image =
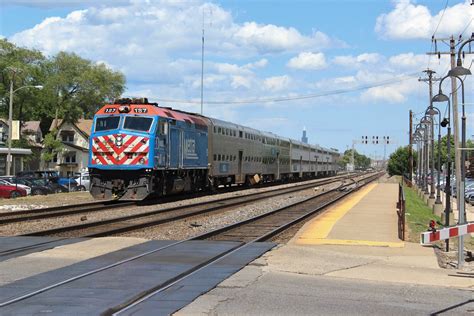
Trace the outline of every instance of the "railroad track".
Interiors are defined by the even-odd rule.
[[[136,296],[114,307],[110,308],[101,315],[116,316],[128,313],[133,313],[133,309],[137,307],[142,303],[163,292],[182,281],[189,278],[224,259],[244,249],[253,243],[266,241],[307,217],[318,212],[358,189],[362,186],[380,177],[383,173],[379,173],[358,181],[355,184],[343,185],[340,188],[329,191],[318,196],[319,197],[323,196],[328,197],[331,193],[327,192],[336,192],[345,186],[348,187],[352,185],[353,187],[327,199],[326,201],[302,213],[293,215],[288,212],[291,207],[285,207],[275,211],[219,229],[200,235],[189,240],[195,240],[216,239],[230,241],[240,241],[235,247],[201,263],[171,279],[143,292]],[[270,224],[261,221],[270,219]],[[234,233],[236,228],[241,231],[237,234]],[[274,216],[279,216],[278,224]],[[302,208],[301,201],[297,203]],[[241,229],[246,226],[246,230]]]
[[[152,205],[156,203],[164,203],[177,200],[177,199],[182,197],[174,196],[167,196],[169,197],[164,197],[159,200],[131,201],[100,201],[81,204],[77,204],[51,207],[28,210],[24,210],[5,213],[0,213],[0,225],[8,224],[18,222],[27,221],[73,215],[96,212],[118,208],[133,206],[141,206]],[[347,177],[347,175],[343,175],[314,181],[313,185],[319,184],[323,184],[328,181],[339,179]],[[242,190],[242,188],[228,188],[218,193],[234,192],[232,191]],[[204,195],[195,194],[193,195],[187,195],[186,197],[192,198]]]
[[[313,215],[358,189],[361,186],[379,177],[377,174],[364,179],[347,184],[342,184],[338,187],[298,202],[252,218],[223,227],[199,236],[194,239],[199,240],[209,239],[213,240],[246,242],[255,241],[265,241],[284,230],[308,217]]]
[[[80,237],[100,237],[113,235],[167,223],[179,220],[193,216],[248,204],[260,200],[277,196],[305,190],[316,186],[325,185],[341,181],[343,179],[339,177],[335,179],[327,179],[316,182],[309,183],[262,192],[257,192],[240,196],[234,196],[216,200],[196,203],[184,206],[180,206],[163,209],[149,211],[141,213],[101,220],[54,228],[21,234],[24,236],[33,236]]]
[[[177,284],[182,281],[191,277],[224,259],[244,249],[254,243],[267,240],[301,220],[319,211],[330,204],[335,202],[358,189],[362,186],[376,179],[383,174],[379,173],[358,180],[352,184],[342,185],[338,188],[322,194],[327,197],[334,192],[340,192],[314,208],[305,214],[300,214],[296,218],[292,216],[278,226],[276,225],[269,230],[261,231],[261,235],[250,238],[245,238],[245,241],[239,239],[235,246],[196,265],[153,287],[141,292],[118,305],[106,310],[102,315],[120,315],[131,311],[145,301]],[[193,240],[199,240],[215,238],[224,232],[228,232],[239,225],[235,224],[217,230],[184,240],[173,242],[167,245],[144,252],[101,267],[88,271],[28,292],[24,292],[18,296],[12,297],[7,300],[0,303],[0,308],[17,303],[53,289],[57,288],[92,275],[97,274],[127,263],[134,261],[147,260],[146,257],[159,252]],[[250,223],[263,218],[261,215],[250,220],[243,221],[242,223]],[[343,190],[344,186],[348,189]],[[278,213],[274,210],[273,214]]]

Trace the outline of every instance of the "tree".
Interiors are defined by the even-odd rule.
[[[63,150],[63,146],[62,142],[58,139],[56,137],[57,131],[53,130],[52,132],[47,134],[44,138],[43,143],[43,150],[41,155],[42,161],[46,162],[46,168],[49,168],[49,163]]]
[[[13,73],[10,69],[15,69],[14,84],[15,88],[27,85],[42,85],[44,90],[30,89],[21,89],[14,94],[14,109],[13,118],[21,121],[40,120],[43,133],[47,133],[54,118],[60,118],[74,123],[78,118],[91,118],[98,109],[105,103],[120,96],[125,88],[125,78],[122,73],[112,70],[103,64],[96,64],[89,60],[84,59],[73,53],[61,52],[50,58],[46,58],[39,51],[20,48],[4,39],[0,39],[0,95],[3,106],[0,106],[0,117],[6,117],[8,113],[8,91]]]
[[[355,150],[354,153],[354,160],[355,168],[357,169],[361,168],[362,169],[368,168],[370,166],[371,160],[367,156],[360,154]],[[345,151],[343,157],[340,159],[339,164],[341,167],[346,168],[347,164],[350,164],[352,159],[352,149],[350,149]]]
[[[399,147],[395,152],[390,155],[387,167],[388,172],[390,176],[397,175],[404,175],[410,173],[409,162],[409,145],[404,147]],[[414,150],[413,155],[413,159],[414,171],[416,164],[416,153]]]
[[[11,81],[13,80],[14,89],[27,85],[38,85],[42,83],[42,66],[46,59],[39,51],[20,48],[9,42],[5,39],[0,39],[0,96],[2,96],[2,102],[4,106],[0,108],[0,117],[8,117],[9,90]],[[33,108],[36,104],[40,91],[36,89],[21,89],[14,93],[14,106],[13,111],[14,118],[22,121],[30,119],[28,109]]]
[[[73,122],[80,118],[92,118],[95,112],[106,102],[121,95],[124,90],[125,84],[125,78],[122,73],[111,70],[103,64],[94,64],[90,61],[83,59],[75,54],[71,53],[60,52],[45,64],[45,72],[47,77],[44,90],[45,102],[43,110],[51,122],[53,118],[61,118],[66,121]]]

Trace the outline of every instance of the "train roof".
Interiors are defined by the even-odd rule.
[[[141,115],[155,115],[189,123],[193,123],[196,125],[206,126],[208,125],[204,117],[194,114],[165,107],[160,107],[155,103],[114,103],[105,105],[95,114],[100,115],[116,115],[127,114],[140,116]]]
[[[261,136],[273,138],[291,142],[297,145],[325,151],[332,154],[339,154],[339,152],[332,149],[322,147],[318,145],[307,144],[297,140],[277,135],[271,132],[262,131],[249,127],[226,121],[201,115],[196,113],[192,113],[167,107],[158,106],[158,103],[150,103],[146,98],[132,99],[125,98],[114,101],[114,103],[105,105],[95,114],[100,115],[113,115],[128,114],[140,116],[141,115],[156,115],[180,121],[191,123],[202,126],[209,126],[210,124],[219,125],[222,127],[240,129],[244,131],[261,134]]]

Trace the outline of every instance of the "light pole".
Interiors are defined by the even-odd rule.
[[[463,191],[461,192],[462,196],[460,202],[461,209],[459,210],[458,223],[463,225],[466,221],[465,210],[465,194],[464,190],[465,180],[465,161],[466,135],[466,120],[465,111],[464,88],[464,83],[460,76],[464,76],[472,74],[470,70],[462,66],[462,61],[461,57],[464,46],[469,43],[474,41],[474,33],[472,33],[471,38],[463,42],[459,48],[458,53],[457,62],[457,66],[448,72],[448,76],[454,77],[458,78],[461,82],[462,92],[462,124],[461,157],[461,180],[460,187]],[[464,236],[460,236],[458,242],[458,269],[462,266],[464,262]]]
[[[425,112],[428,113],[432,118],[434,115],[438,115],[438,159],[437,157],[438,162],[437,179],[436,194],[436,198],[434,208],[434,213],[439,216],[441,215],[442,204],[441,200],[440,187],[441,163],[441,111],[436,107],[432,106]]]
[[[425,115],[420,121],[420,123],[425,125],[426,127],[426,143],[427,151],[426,149],[427,154],[426,161],[426,179],[425,192],[427,194],[429,190],[429,198],[433,197],[434,200],[434,181],[433,177],[434,161],[433,156],[434,158],[434,150],[432,149],[431,153],[431,157],[429,157],[429,144],[431,140],[433,149],[434,145],[433,134],[431,133],[433,122],[432,117],[430,116]],[[428,175],[430,172],[430,158],[431,158],[432,163],[431,168],[431,188],[432,189],[428,190]],[[427,127],[429,126],[430,128]]]
[[[450,222],[449,218],[450,216],[451,208],[450,204],[451,190],[450,180],[451,174],[451,134],[450,113],[451,109],[450,108],[450,101],[449,97],[443,94],[440,87],[438,94],[433,97],[432,102],[448,102],[448,118],[446,118],[440,123],[442,127],[447,127],[447,169],[445,190],[446,194],[446,205],[444,215],[445,213],[445,227],[449,226]],[[446,251],[449,251],[449,239],[446,239]]]
[[[11,175],[12,156],[11,154],[12,132],[13,128],[12,127],[13,122],[12,124],[13,118],[12,120],[13,112],[13,94],[21,89],[28,88],[32,88],[41,89],[44,87],[41,85],[28,85],[20,87],[14,90],[13,89],[14,78],[16,73],[16,70],[12,70],[13,74],[10,83],[10,91],[9,110],[8,127],[9,125],[8,142],[7,158],[6,169],[6,175],[9,176]]]
[[[425,141],[427,130],[426,125],[424,124],[419,123],[416,128],[417,130],[418,137],[420,140],[420,175],[419,179],[421,192],[420,193],[425,191],[426,181],[426,139]]]

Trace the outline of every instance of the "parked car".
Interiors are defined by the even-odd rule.
[[[21,184],[26,185],[30,187],[32,191],[31,194],[34,195],[45,195],[53,193],[53,192],[49,187],[45,186],[41,183],[37,183],[37,179],[33,178],[25,178],[7,177],[6,180],[14,184]]]
[[[73,188],[77,186],[77,182],[72,178],[62,177],[60,177],[58,172],[54,170],[39,170],[37,171],[22,171],[17,173],[17,177],[24,178],[28,178],[47,179],[49,180],[56,179],[55,182],[65,187],[71,188],[71,192],[75,190]]]
[[[90,177],[88,172],[84,172],[80,173],[76,173],[74,179],[77,183],[78,192],[79,191],[89,191],[90,187]]]
[[[31,187],[28,186],[23,184],[16,184],[8,181],[8,180],[0,178],[0,185],[18,186],[26,191],[27,195],[31,195],[32,189],[31,191]]]
[[[27,195],[25,190],[17,186],[9,185],[0,185],[0,198],[13,198],[22,197]]]

